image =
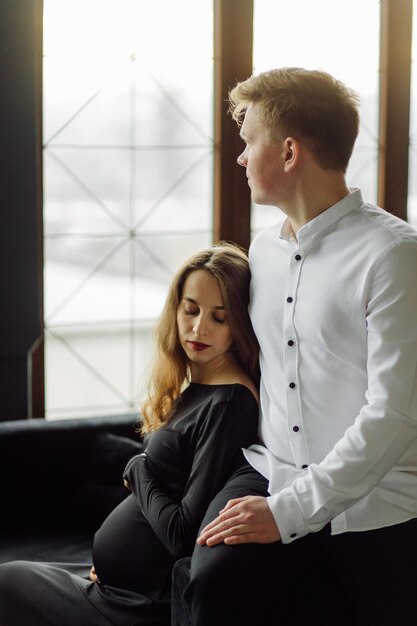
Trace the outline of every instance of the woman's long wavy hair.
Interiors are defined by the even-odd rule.
[[[154,332],[156,349],[149,385],[149,395],[142,407],[142,416],[141,433],[155,431],[170,419],[174,402],[179,396],[185,384],[189,379],[189,369],[187,357],[179,341],[177,323],[177,311],[182,298],[183,287],[186,279],[191,272],[198,270],[208,271],[218,280],[229,325],[233,340],[230,350],[230,356],[251,378],[257,387],[259,383],[259,366],[258,362],[259,348],[248,313],[250,274],[247,254],[235,244],[220,242],[196,254],[186,261],[174,277],[163,309]]]

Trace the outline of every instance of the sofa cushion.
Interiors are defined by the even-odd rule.
[[[123,484],[122,474],[127,461],[133,456],[143,451],[143,446],[138,437],[138,441],[136,442],[126,437],[119,436],[104,432],[99,434],[93,442],[86,477],[86,481],[90,481],[97,484],[119,486]]]
[[[140,453],[143,449],[142,443],[108,433],[101,433],[96,438],[92,446],[90,458],[86,468],[85,480],[79,487],[71,500],[69,514],[75,527],[87,529],[94,532],[115,507],[129,495],[129,491],[124,487],[122,474],[127,461],[133,456]]]
[[[21,560],[70,563],[92,563],[92,533],[85,531],[44,531],[27,529],[26,532],[10,532],[0,543],[0,563],[15,560]]]

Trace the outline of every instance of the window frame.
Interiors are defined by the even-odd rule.
[[[2,304],[0,351],[0,374],[3,410],[0,421],[44,416],[44,363],[42,334],[43,308],[42,151],[42,36],[43,0],[3,0],[0,9],[0,67],[2,82],[0,126],[4,159],[2,166],[1,205],[7,208],[2,215],[1,247],[3,271],[0,276]],[[214,122],[215,126],[213,234],[214,240],[232,240],[247,249],[250,241],[250,193],[243,169],[236,166],[236,159],[241,150],[241,141],[225,105],[229,88],[252,73],[253,23],[254,0],[213,0],[214,16]],[[378,204],[403,219],[407,219],[408,155],[411,77],[412,16],[413,0],[381,0],[381,28],[380,55],[381,61],[378,188]]]

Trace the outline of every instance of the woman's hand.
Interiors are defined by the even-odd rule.
[[[98,583],[100,582],[96,573],[95,567],[93,566],[92,565],[89,576],[91,581],[94,583]]]
[[[138,471],[138,462],[146,459],[146,453],[142,453],[132,457],[128,462],[123,472],[123,478],[124,486],[132,492],[133,490],[131,484],[131,476],[128,475],[132,472],[132,467],[135,467],[135,470]],[[132,483],[134,487],[134,479]],[[135,477],[133,474],[133,480]]]

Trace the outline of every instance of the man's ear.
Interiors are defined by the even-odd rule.
[[[284,171],[291,171],[298,162],[300,154],[300,147],[298,141],[292,137],[287,137],[283,143]]]

